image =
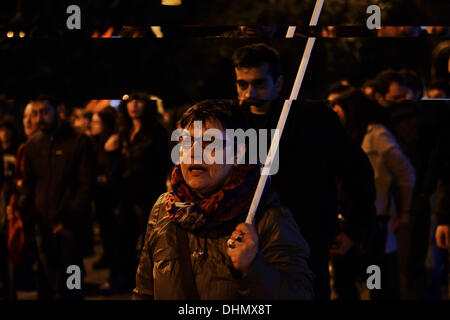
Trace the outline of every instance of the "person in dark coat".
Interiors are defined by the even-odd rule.
[[[384,70],[376,77],[374,89],[376,99],[382,108],[383,123],[395,136],[403,152],[411,162],[415,170],[416,176],[416,182],[413,194],[411,210],[411,218],[403,233],[399,234],[399,245],[400,271],[402,278],[402,295],[409,299],[424,299],[426,295],[426,272],[425,261],[427,256],[430,233],[430,219],[431,215],[430,197],[436,189],[439,174],[438,165],[438,128],[436,120],[431,113],[418,101],[410,101],[406,100],[409,91],[404,77],[401,72],[394,70]],[[406,254],[400,254],[402,250]]]
[[[99,223],[103,249],[103,254],[99,261],[94,264],[94,269],[99,269],[110,268],[113,260],[114,248],[115,218],[114,213],[117,203],[117,175],[119,155],[117,151],[113,151],[109,152],[105,150],[105,144],[109,137],[114,134],[116,125],[117,111],[111,107],[107,107],[101,111],[93,114],[91,122],[91,138],[93,142],[94,150],[96,157],[95,173],[96,177],[96,187],[94,200],[95,208],[95,217]]]
[[[37,123],[39,130],[27,143],[24,150],[24,164],[23,181],[19,203],[19,209],[23,214],[23,218],[33,221],[36,228],[36,232],[39,262],[38,279],[38,290],[40,299],[52,299],[56,298],[69,299],[82,297],[82,291],[77,289],[71,290],[67,287],[67,268],[71,265],[77,265],[82,272],[83,268],[83,256],[82,245],[90,215],[91,196],[93,192],[94,172],[94,156],[91,142],[87,136],[75,132],[68,123],[57,119],[56,112],[57,105],[51,98],[40,98],[31,102],[32,106],[32,121]]]
[[[273,188],[279,194],[281,201],[291,209],[302,233],[310,246],[311,252],[310,257],[311,269],[316,275],[314,287],[316,299],[330,299],[329,273],[328,269],[329,253],[334,242],[333,253],[343,255],[354,246],[363,247],[369,242],[375,229],[375,191],[373,173],[369,160],[362,150],[346,132],[335,113],[321,103],[294,101],[279,145],[279,170],[272,176]],[[283,101],[278,100],[283,83],[278,53],[274,49],[262,44],[253,44],[236,49],[233,57],[236,77],[236,86],[242,113],[247,120],[247,128],[263,129],[275,129],[281,112]],[[338,233],[338,215],[337,184],[339,180],[343,190],[351,200],[340,212],[346,217],[347,231]]]
[[[241,158],[245,156],[245,145],[226,137],[225,130],[242,128],[240,124],[242,120],[236,105],[227,101],[206,100],[188,109],[180,119],[179,127],[188,131],[192,139],[180,135],[180,157],[172,173],[171,181],[173,191],[162,195],[153,208],[148,223],[145,243],[136,276],[135,299],[214,299],[218,300],[259,299],[309,299],[313,297],[312,273],[308,265],[308,245],[302,237],[289,209],[280,205],[279,199],[268,183],[264,191],[256,215],[254,224],[244,223],[260,176],[260,166],[246,163],[238,164]],[[207,161],[206,149],[209,144],[205,139],[206,132],[215,128],[219,136],[215,136],[216,142],[222,140],[226,145],[220,144],[211,154],[236,146],[237,151],[228,163],[225,159],[225,154],[212,162]],[[201,121],[203,129],[196,134],[195,121]],[[198,146],[203,149],[199,158],[195,150]],[[201,136],[203,142],[195,142]]]
[[[119,154],[118,185],[119,199],[117,240],[116,244],[115,265],[109,285],[109,292],[124,291],[128,292],[135,287],[135,273],[138,262],[138,258],[143,245],[146,223],[152,207],[160,194],[166,190],[166,180],[169,163],[168,137],[165,128],[160,124],[156,101],[149,99],[149,95],[145,93],[132,93],[128,99],[123,101],[119,107],[119,132],[108,140],[105,146],[109,151],[115,148],[108,146],[115,143]]]

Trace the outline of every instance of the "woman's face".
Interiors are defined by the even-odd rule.
[[[98,113],[94,113],[91,120],[91,134],[94,135],[98,135],[102,133],[103,131],[103,126],[102,121]]]
[[[23,122],[24,130],[26,137],[29,137],[37,131],[37,123],[34,121],[32,121],[32,116],[31,118],[32,110],[32,104],[29,104],[25,107],[23,117]]]
[[[137,119],[142,117],[144,111],[145,105],[144,101],[140,100],[132,100],[127,103],[127,112],[131,119]]]
[[[207,197],[222,187],[226,180],[229,176],[233,167],[233,164],[226,164],[224,160],[221,164],[215,163],[210,164],[206,164],[204,160],[202,147],[197,140],[194,143],[194,127],[193,125],[185,129],[189,131],[192,143],[192,144],[187,143],[186,145],[180,149],[180,156],[181,160],[180,164],[183,177],[188,186],[201,197]],[[219,121],[205,121],[207,122],[202,124],[202,136],[207,129],[217,129],[222,132],[223,140],[225,140],[225,132]],[[202,158],[197,160],[201,164],[195,164],[194,162],[199,155],[194,152],[194,148],[198,148],[202,150]],[[211,156],[215,155],[213,150]]]

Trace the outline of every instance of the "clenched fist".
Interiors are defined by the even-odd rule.
[[[233,265],[235,269],[239,271],[245,276],[249,271],[258,251],[258,247],[259,241],[258,236],[255,229],[253,225],[244,223],[240,223],[233,232],[227,244],[227,253],[231,259]]]

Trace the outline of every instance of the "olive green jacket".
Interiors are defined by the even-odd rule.
[[[309,247],[301,235],[289,209],[279,206],[278,196],[271,191],[267,196],[263,196],[256,217],[255,227],[259,237],[259,250],[249,273],[243,277],[241,273],[235,270],[227,253],[226,243],[237,224],[244,221],[245,217],[223,225],[217,228],[194,233],[188,232],[191,262],[198,292],[201,299],[225,300],[250,299],[311,299],[313,295],[313,275],[308,265]],[[136,287],[133,292],[133,299],[152,299],[177,300],[184,299],[177,247],[176,225],[169,218],[165,208],[166,193],[159,197],[150,214],[145,240],[136,277]]]

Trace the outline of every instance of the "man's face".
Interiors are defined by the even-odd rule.
[[[409,89],[405,86],[403,86],[396,82],[392,82],[389,87],[389,89],[387,93],[383,96],[377,92],[376,97],[378,101],[382,107],[388,107],[393,103],[398,103],[406,99],[407,99]]]
[[[186,128],[190,133],[192,144],[191,146],[184,147],[180,150],[181,153],[186,152],[188,155],[189,151],[188,148],[190,147],[190,160],[186,159],[186,155],[180,154],[181,162],[180,164],[183,177],[187,185],[195,192],[202,197],[207,197],[221,187],[230,174],[234,164],[227,164],[223,161],[224,164],[212,163],[214,164],[206,164],[202,159],[201,164],[194,164],[196,154],[194,151],[194,145],[201,148],[203,146],[198,146],[199,142],[194,140],[194,138],[201,138],[195,136],[194,127],[192,124],[190,127]],[[225,132],[219,121],[212,120],[202,124],[202,136],[207,129],[217,129],[221,131],[224,138],[226,137]],[[185,159],[183,163],[183,158]]]
[[[37,128],[43,131],[49,130],[53,125],[55,121],[55,108],[47,101],[32,101],[31,121],[33,126],[37,126]]]
[[[282,83],[282,79],[281,75],[278,79],[273,79],[269,72],[269,67],[267,63],[264,63],[261,67],[235,68],[236,80],[236,86],[239,100],[241,105],[245,103],[250,106],[252,112],[257,113],[266,113],[270,105],[270,100],[275,100],[280,92]]]

